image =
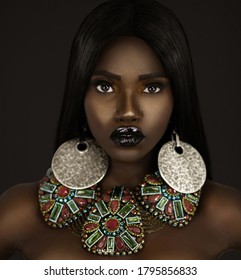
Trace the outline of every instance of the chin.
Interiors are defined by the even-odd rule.
[[[129,163],[133,163],[138,162],[145,158],[146,156],[150,155],[150,151],[141,149],[142,148],[135,146],[137,147],[118,147],[113,150],[109,151],[107,151],[107,153],[109,156],[111,160],[116,161]]]

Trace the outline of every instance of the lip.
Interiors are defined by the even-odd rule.
[[[117,145],[120,146],[129,147],[138,145],[145,137],[141,130],[139,128],[135,127],[119,127],[112,132],[110,136],[111,140]]]

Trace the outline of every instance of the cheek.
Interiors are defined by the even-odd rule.
[[[100,130],[102,130],[108,122],[111,114],[109,108],[108,110],[108,106],[96,98],[93,97],[91,93],[86,95],[84,105],[88,125],[90,129],[94,136]]]
[[[148,119],[148,123],[150,130],[151,130],[156,134],[161,133],[162,135],[165,131],[169,123],[170,118],[172,114],[173,106],[173,99],[171,94],[169,94],[163,98],[161,98],[154,103],[146,110],[146,114],[150,116],[146,119]]]

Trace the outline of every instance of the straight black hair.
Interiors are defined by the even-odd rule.
[[[145,41],[156,53],[165,69],[167,76],[170,81],[174,99],[174,107],[170,125],[160,142],[162,143],[170,139],[171,129],[175,128],[179,135],[181,140],[187,142],[196,148],[203,157],[207,167],[208,178],[211,178],[210,170],[209,155],[202,123],[194,76],[192,61],[189,46],[186,35],[182,26],[174,14],[168,9],[156,0],[111,0],[100,5],[91,12],[85,19],[81,25],[74,39],[71,52],[64,98],[57,132],[56,143],[57,147],[64,142],[72,138],[82,137],[84,132],[83,127],[86,122],[84,107],[84,101],[85,93],[88,87],[91,76],[95,68],[98,58],[106,45],[111,41],[121,36],[132,36],[137,37]]]

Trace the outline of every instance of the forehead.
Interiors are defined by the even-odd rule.
[[[117,74],[121,74],[125,70],[134,70],[140,73],[146,73],[153,72],[164,71],[162,64],[159,58],[152,48],[144,41],[136,37],[121,37],[110,42],[104,49],[100,56],[96,66],[96,70],[104,70],[112,72]]]

